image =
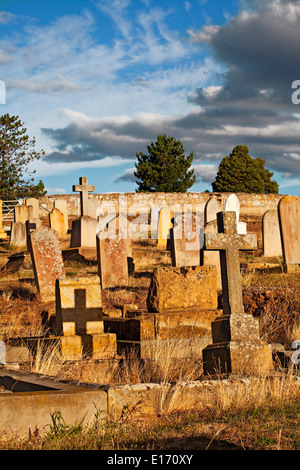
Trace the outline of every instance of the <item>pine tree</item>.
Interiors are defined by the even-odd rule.
[[[38,153],[34,149],[36,143],[34,138],[30,140],[26,134],[27,130],[24,125],[20,120],[18,116],[12,116],[6,114],[0,117],[0,199],[5,200],[11,200],[26,197],[37,197],[46,194],[43,182],[40,180],[36,186],[33,182],[34,178],[25,179],[23,175],[27,173],[30,176],[35,173],[35,169],[29,174],[28,166],[30,162],[39,158],[44,154],[44,150]]]
[[[245,145],[240,145],[235,147],[230,155],[225,157],[221,162],[219,166],[215,182],[212,184],[213,192],[238,192],[266,194],[273,193],[277,194],[279,190],[278,182],[271,180],[273,173],[264,168],[265,162],[262,158],[252,158],[249,154],[249,148]]]
[[[184,149],[180,140],[176,140],[172,137],[168,137],[164,134],[157,136],[157,141],[147,147],[148,155],[142,153],[136,154],[137,160],[135,164],[136,170],[134,174],[137,179],[138,188],[135,192],[186,192],[194,183],[196,179],[194,171],[191,167],[194,155],[192,152],[189,156],[185,155]]]

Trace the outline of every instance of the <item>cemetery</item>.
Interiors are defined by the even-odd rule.
[[[191,409],[214,400],[221,382],[233,393],[248,394],[249,377],[258,382],[266,378],[283,377],[292,371],[293,380],[299,387],[298,346],[300,339],[299,317],[300,307],[300,198],[291,196],[213,193],[98,195],[83,176],[70,195],[29,198],[14,209],[14,220],[9,227],[0,226],[1,296],[12,308],[3,309],[0,315],[0,432],[20,432],[48,425],[55,413],[60,412],[68,423],[91,423],[98,419],[120,419],[126,410],[137,416],[155,415],[161,412],[162,402],[170,409]],[[53,369],[43,368],[51,356]],[[120,377],[126,365],[132,374]],[[183,367],[188,371],[179,387]]]

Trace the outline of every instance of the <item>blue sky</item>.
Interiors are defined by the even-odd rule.
[[[30,137],[36,137],[36,150],[45,149],[46,156],[34,164],[36,180],[42,179],[49,194],[72,194],[72,185],[77,184],[80,176],[86,176],[97,192],[130,192],[136,189],[133,172],[137,153],[147,151],[147,146],[163,133],[181,140],[187,153],[194,152],[194,165],[197,181],[190,191],[210,191],[220,162],[237,145],[248,144],[250,156],[263,158],[280,186],[280,193],[300,195],[300,105],[292,103],[292,83],[300,78],[299,62],[300,44],[300,1],[278,0],[185,0],[1,0],[0,5],[0,78],[5,84],[5,99],[0,95],[1,114],[9,113],[20,117]]]

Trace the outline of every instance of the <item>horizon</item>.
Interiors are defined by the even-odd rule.
[[[0,113],[19,116],[30,138],[36,137],[36,151],[45,150],[46,155],[29,167],[36,170],[35,181],[43,180],[48,195],[73,194],[72,187],[83,174],[95,188],[95,194],[120,193],[134,193],[137,188],[133,173],[137,153],[147,153],[147,146],[156,141],[158,134],[166,134],[182,142],[186,154],[194,153],[193,167],[198,181],[187,191],[192,193],[211,192],[219,164],[238,145],[247,145],[252,158],[261,157],[279,185],[279,194],[300,196],[300,82],[297,64],[300,40],[300,1],[278,0],[200,0],[159,2],[155,0],[54,0],[50,2],[30,0],[2,0],[0,14],[0,66]]]

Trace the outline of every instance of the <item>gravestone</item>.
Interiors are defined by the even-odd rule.
[[[198,213],[186,213],[182,214],[174,213],[174,223],[172,231],[172,266],[200,266],[200,251],[203,245],[204,221],[204,217]]]
[[[203,351],[204,374],[208,375],[237,373],[241,374],[266,373],[272,369],[272,347],[260,339],[259,332],[259,320],[244,313],[239,255],[239,250],[253,250],[257,248],[257,239],[255,235],[242,235],[237,233],[236,212],[222,212],[217,215],[218,227],[218,234],[205,234],[205,249],[219,250],[221,258],[222,288],[223,298],[223,314],[212,323],[212,330],[213,344],[206,347]]]
[[[2,206],[3,204],[1,199],[0,202],[0,239],[5,239],[7,238],[7,234],[3,228],[3,221],[2,219],[3,215],[3,211]]]
[[[60,211],[63,215],[65,228],[64,229],[66,234],[68,231],[68,210],[67,201],[63,199],[56,199],[54,202],[54,208],[60,210]]]
[[[263,257],[278,257],[282,256],[282,249],[280,229],[279,222],[278,211],[274,209],[269,209],[271,210],[266,211],[263,217]]]
[[[10,241],[10,245],[17,248],[24,248],[27,246],[26,227],[25,223],[19,222],[12,222],[11,227]]]
[[[25,200],[26,207],[27,206],[32,206],[32,212],[30,213],[30,217],[33,218],[39,218],[39,203],[38,199],[34,198],[29,198]]]
[[[54,208],[51,212],[49,216],[50,220],[50,227],[54,230],[60,235],[65,235],[67,232],[66,227],[64,214],[58,209]]]
[[[44,302],[55,301],[55,284],[56,280],[65,276],[65,272],[59,240],[54,230],[48,227],[41,227],[32,231],[29,236],[30,246],[30,251],[36,284],[41,298]]]
[[[23,204],[22,205],[18,205],[14,207],[14,222],[20,222],[25,224],[25,223],[29,218],[29,209],[27,205]]]
[[[284,196],[279,203],[279,215],[281,235],[283,255],[284,267],[286,272],[299,272],[300,268],[300,229],[299,231],[300,223],[300,198],[295,196]]]
[[[224,209],[225,211],[234,212],[236,213],[237,233],[240,234],[246,234],[247,230],[246,223],[242,222],[239,221],[240,211],[240,203],[238,197],[234,194],[232,194],[228,196],[228,197],[225,201],[224,205]]]
[[[87,356],[91,356],[95,359],[113,358],[116,353],[116,335],[104,332],[101,291],[99,276],[86,278],[58,279],[56,282],[56,325],[57,333],[63,336],[61,340],[62,353],[65,359],[80,359]]]
[[[169,209],[171,208],[167,207],[163,207],[159,212],[158,219],[158,235],[157,248],[161,250],[166,250],[168,241],[170,238],[170,230],[172,229],[173,225],[172,220],[174,216],[174,212]]]
[[[215,198],[210,198],[205,207],[205,222],[204,233],[218,233],[217,222],[217,213],[221,212],[222,208],[220,202]],[[220,290],[222,286],[221,281],[220,255],[218,251],[211,251],[203,249],[202,253],[203,259],[203,265],[208,266],[212,265],[217,267],[217,286]]]
[[[90,249],[92,248],[96,250],[96,235],[98,222],[96,218],[89,216],[89,204],[88,193],[94,191],[94,186],[88,184],[86,177],[80,177],[80,185],[73,185],[73,191],[80,191],[80,208],[81,216],[72,222],[72,228],[70,246],[72,248],[85,248]]]
[[[128,245],[127,238],[122,238],[122,231],[117,230],[115,227],[98,232],[96,240],[97,250],[98,274],[100,278],[102,289],[111,287],[124,286],[128,286],[128,259],[127,261]]]

